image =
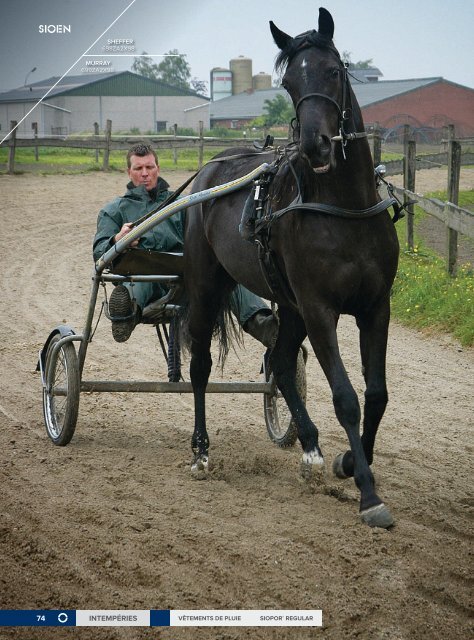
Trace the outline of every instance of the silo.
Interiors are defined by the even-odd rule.
[[[252,90],[252,60],[244,56],[240,56],[230,61],[230,69],[232,72],[232,91],[233,95]]]
[[[216,67],[211,70],[210,84],[211,88],[211,100],[213,101],[232,96],[232,73],[229,69],[225,69],[220,67]]]
[[[271,75],[264,72],[260,72],[259,74],[253,76],[252,83],[253,88],[255,91],[262,90],[271,89],[272,87]]]

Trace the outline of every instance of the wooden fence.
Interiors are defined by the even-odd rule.
[[[385,163],[387,176],[404,173],[404,188],[395,187],[395,192],[406,201],[416,199],[418,205],[426,212],[445,223],[447,239],[447,270],[452,276],[456,273],[459,233],[474,239],[474,214],[458,206],[459,181],[461,164],[474,164],[474,153],[461,153],[461,141],[454,139],[454,127],[447,128],[446,152],[416,157],[416,142],[411,139],[408,124],[405,129],[404,159]],[[99,161],[99,150],[103,151],[103,170],[109,170],[110,151],[114,150],[127,151],[133,143],[143,141],[144,136],[134,136],[112,137],[112,122],[108,119],[104,136],[99,136],[97,124],[94,135],[85,137],[52,138],[37,138],[37,129],[33,138],[25,139],[16,137],[16,122],[12,121],[10,126],[13,133],[2,145],[9,147],[7,172],[14,173],[15,149],[22,147],[35,147],[35,159],[38,160],[38,147],[64,147],[96,150],[96,161]],[[201,122],[199,136],[178,136],[175,129],[174,135],[166,136],[145,136],[155,149],[173,149],[175,165],[179,149],[198,149],[198,168],[203,166],[204,148],[228,147],[251,142],[243,138],[217,138],[204,136]],[[447,192],[447,202],[421,196],[415,192],[416,170],[444,165],[448,167]],[[414,205],[408,205],[406,219],[408,248],[414,250]],[[376,128],[373,135],[373,154],[375,167],[381,162],[381,138]],[[276,144],[286,144],[288,138],[275,139]]]
[[[416,200],[419,207],[429,214],[442,221],[446,229],[446,267],[450,275],[455,276],[457,267],[458,255],[458,234],[462,234],[470,238],[474,238],[474,213],[458,206],[459,186],[461,164],[474,164],[474,153],[462,153],[462,140],[454,139],[454,126],[448,126],[448,138],[444,141],[447,148],[446,152],[429,156],[425,155],[416,157],[416,141],[410,138],[409,126],[405,127],[404,159],[400,161],[389,162],[385,163],[387,176],[403,173],[403,188],[395,187],[395,193],[405,201]],[[435,198],[428,198],[416,193],[416,171],[421,169],[447,165],[447,181],[446,185],[447,201],[443,202]],[[414,205],[408,205],[406,219],[406,233],[408,249],[414,250]],[[377,131],[374,136],[374,165],[380,159],[377,136]]]
[[[102,169],[108,171],[110,162],[110,151],[115,150],[126,152],[132,145],[145,139],[157,150],[164,149],[172,149],[174,153],[174,161],[177,165],[178,157],[178,150],[183,149],[193,149],[198,151],[198,169],[203,166],[204,148],[231,147],[244,143],[249,145],[252,141],[245,138],[222,138],[203,136],[203,125],[201,121],[199,135],[195,136],[178,136],[175,124],[175,134],[166,136],[158,135],[116,136],[112,137],[112,120],[107,120],[106,130],[103,136],[98,135],[98,127],[94,127],[96,132],[93,136],[46,137],[39,138],[35,134],[33,138],[16,138],[16,121],[10,121],[11,136],[1,145],[8,147],[9,151],[8,155],[7,168],[8,173],[13,173],[15,165],[15,153],[17,148],[35,147],[35,160],[39,159],[38,147],[60,147],[96,150],[96,161],[99,161],[99,151],[103,151]],[[288,142],[287,138],[275,138],[275,144],[284,144]]]

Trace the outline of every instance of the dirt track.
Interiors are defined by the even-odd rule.
[[[378,438],[374,468],[380,492],[397,520],[392,531],[365,528],[357,519],[357,493],[352,481],[338,481],[329,473],[333,457],[346,448],[346,438],[334,415],[329,389],[313,354],[308,361],[309,410],[319,426],[328,472],[322,485],[305,484],[299,478],[300,449],[278,450],[265,435],[261,396],[212,396],[209,405],[209,426],[214,473],[208,482],[192,481],[189,470],[193,410],[191,396],[82,395],[76,436],[67,448],[54,447],[46,437],[42,419],[40,378],[34,371],[38,352],[50,329],[64,321],[82,330],[89,293],[90,245],[99,206],[124,189],[123,176],[94,174],[66,176],[1,176],[2,270],[0,437],[0,608],[141,609],[157,608],[188,609],[323,609],[324,629],[86,629],[0,629],[0,638],[79,638],[83,639],[160,638],[306,638],[383,640],[428,639],[458,640],[472,636],[473,408],[472,353],[445,337],[426,337],[392,324],[388,356],[390,402]],[[164,369],[152,328],[140,326],[126,345],[114,344],[107,320],[101,322],[88,354],[85,376],[101,378],[164,379]],[[225,378],[259,379],[260,348],[247,337],[247,348],[229,357]],[[342,355],[361,398],[363,390],[353,321],[342,321],[340,335]],[[175,187],[183,176],[170,174]]]

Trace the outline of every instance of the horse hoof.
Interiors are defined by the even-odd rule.
[[[394,519],[389,510],[383,503],[369,508],[360,512],[361,520],[370,527],[379,527],[387,529],[394,525]]]
[[[191,467],[191,473],[193,478],[197,480],[203,480],[207,478],[209,474],[209,459],[206,455],[201,455],[196,458]]]
[[[332,466],[333,474],[337,477],[341,479],[345,479],[349,477],[345,473],[343,469],[343,461],[344,453],[339,453],[335,458]]]
[[[324,458],[316,449],[309,452],[304,452],[302,457],[301,468],[301,476],[308,481],[317,477],[322,479],[324,476]]]

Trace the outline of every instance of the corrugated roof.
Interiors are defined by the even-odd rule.
[[[352,86],[360,107],[363,107],[415,90],[442,80],[441,76],[432,78],[384,81],[357,83],[353,83]]]
[[[65,77],[60,80],[59,76],[53,77],[5,92],[0,94],[0,102],[35,102],[42,98],[48,90],[58,82],[48,95],[48,98],[61,95],[80,95],[84,96],[101,95],[117,95],[121,96],[132,95],[182,96],[187,95],[206,98],[189,89],[189,91],[174,87],[159,80],[150,79],[128,71],[122,72],[92,73]]]
[[[288,94],[283,88],[276,88],[266,90],[247,92],[216,101],[210,104],[210,120],[227,119],[240,119],[257,117],[263,114],[265,100],[273,100],[277,95],[281,95],[290,101]],[[360,106],[364,107],[423,87],[442,80],[441,76],[432,78],[370,82],[353,82],[352,87]]]
[[[349,68],[349,72],[351,76],[362,82],[369,82],[368,78],[377,78],[383,75],[379,68],[374,67],[370,67],[362,69],[360,68]]]
[[[236,119],[254,117],[258,117],[264,113],[264,106],[265,100],[273,100],[277,95],[281,95],[291,102],[290,98],[285,90],[281,88],[273,88],[271,89],[261,90],[250,92],[246,92],[218,100],[210,103],[210,119]]]

